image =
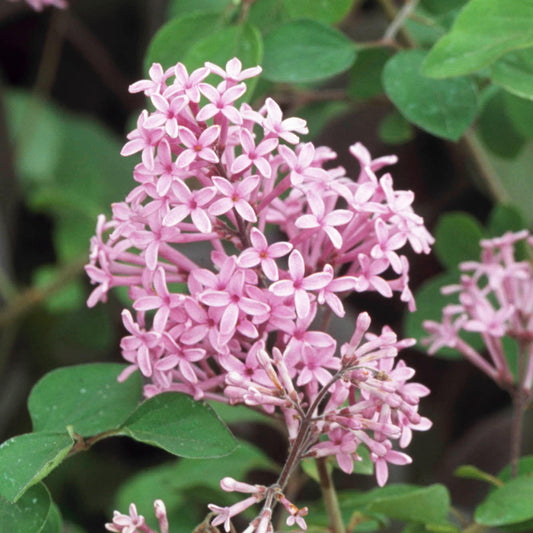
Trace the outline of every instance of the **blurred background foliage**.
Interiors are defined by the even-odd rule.
[[[0,1],[0,397],[0,439],[31,430],[25,402],[32,385],[46,372],[59,366],[98,361],[120,361],[121,310],[128,300],[116,292],[107,306],[85,309],[89,286],[83,272],[97,215],[124,198],[132,183],[133,159],[120,158],[119,151],[145,102],[142,96],[127,93],[128,84],[145,77],[154,60],[168,67],[181,60],[191,70],[208,61],[221,64],[237,54],[246,66],[263,65],[263,74],[247,94],[252,104],[260,104],[268,94],[279,101],[286,114],[307,118],[312,141],[332,146],[349,175],[359,172],[347,149],[356,141],[362,141],[375,157],[396,152],[401,160],[392,170],[397,189],[411,189],[416,193],[415,207],[437,239],[433,256],[412,258],[411,276],[419,311],[409,316],[398,299],[384,300],[380,295],[360,295],[351,302],[352,314],[367,309],[379,324],[389,324],[405,336],[423,337],[421,318],[438,318],[444,301],[438,289],[458,278],[458,262],[479,257],[478,239],[531,226],[533,189],[533,4],[524,1],[466,0],[71,0],[70,10],[35,13],[23,4]],[[428,358],[420,345],[404,356],[433,394],[423,402],[422,413],[435,421],[432,431],[417,436],[411,448],[413,467],[392,472],[393,481],[425,483],[434,480],[446,483],[457,506],[467,510],[479,502],[486,488],[478,481],[458,481],[450,474],[457,465],[471,462],[493,474],[506,465],[509,401],[503,392],[448,350],[439,358]],[[168,456],[144,445],[116,438],[99,444],[88,454],[76,455],[46,480],[71,533],[101,531],[117,501],[122,510],[134,493],[142,501],[149,487],[163,487],[176,496],[173,518],[186,532],[202,519],[203,508],[217,489],[219,463],[215,460],[201,487],[189,482],[200,464],[188,459],[161,466]],[[285,456],[285,439],[256,416],[245,427],[246,417],[241,410],[227,415],[236,434],[259,447],[244,444],[234,461],[243,471],[260,470],[267,481],[273,464]],[[371,477],[339,477],[340,487],[361,489],[374,486]],[[527,420],[524,452],[533,452],[532,422]],[[341,340],[351,327],[340,321],[336,326]],[[317,497],[316,486],[306,496]]]

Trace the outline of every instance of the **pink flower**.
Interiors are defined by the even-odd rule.
[[[208,84],[202,83],[200,86],[200,90],[211,103],[205,105],[200,111],[197,116],[197,120],[202,122],[221,114],[235,124],[242,124],[242,117],[234,106],[233,103],[243,95],[246,90],[246,85],[242,83],[229,88],[222,93]]]
[[[203,208],[212,200],[216,193],[215,187],[208,187],[197,190],[191,192],[185,183],[181,181],[176,181],[172,186],[172,190],[176,197],[180,199],[180,204],[173,208],[163,217],[163,226],[174,226],[190,215],[193,223],[200,232],[207,233],[211,232],[212,224],[206,208]]]
[[[242,62],[236,57],[229,60],[226,64],[226,70],[210,62],[206,62],[205,65],[211,72],[218,75],[224,79],[226,83],[225,87],[230,87],[236,83],[259,75],[262,71],[261,67],[258,66],[249,68],[242,70]]]
[[[241,253],[237,261],[238,265],[243,268],[249,268],[260,264],[264,273],[270,280],[275,281],[279,279],[278,269],[274,259],[284,256],[290,252],[292,248],[291,244],[287,242],[276,242],[269,246],[264,234],[256,228],[252,228],[250,235],[250,239],[252,247],[245,250]]]
[[[198,68],[189,75],[185,65],[179,63],[172,69],[175,76],[175,80],[174,85],[179,91],[184,93],[191,102],[199,103],[201,96],[199,89],[199,85],[209,74],[209,70],[206,68]]]
[[[210,163],[217,163],[219,158],[211,147],[218,137],[220,133],[220,126],[215,125],[207,128],[197,137],[189,129],[182,126],[179,129],[179,139],[187,148],[179,155],[176,163],[181,168],[186,167],[196,160],[201,159]]]
[[[301,253],[297,250],[293,250],[289,257],[289,273],[290,279],[277,281],[270,286],[270,290],[278,296],[287,297],[293,297],[297,314],[301,318],[306,317],[310,311],[310,297],[307,291],[323,289],[331,280],[332,276],[330,272],[318,272],[305,277],[305,264]]]
[[[354,289],[357,281],[357,278],[350,276],[335,277],[333,268],[329,264],[324,267],[324,272],[331,272],[332,278],[328,284],[319,291],[317,300],[320,305],[326,303],[337,316],[342,317],[346,314],[341,299],[334,293],[339,292],[347,292]]]
[[[150,356],[150,350],[154,348],[159,344],[161,337],[160,332],[150,331],[146,331],[140,328],[138,324],[134,322],[133,318],[130,311],[126,309],[122,311],[122,319],[125,327],[132,335],[123,337],[121,341],[121,349],[126,352],[135,352],[136,367],[138,367],[143,375],[149,377],[152,373],[152,364]]]
[[[326,233],[334,247],[339,250],[342,246],[343,242],[342,236],[335,227],[347,224],[353,218],[353,214],[350,210],[339,209],[333,210],[327,213],[326,212],[324,203],[311,195],[308,200],[313,213],[302,215],[295,222],[296,227],[303,229],[310,229],[319,228]]]
[[[256,146],[251,133],[244,128],[240,133],[240,137],[243,153],[236,158],[231,167],[232,174],[240,174],[249,168],[253,165],[265,179],[270,179],[272,175],[272,169],[268,160],[265,156],[269,155],[278,145],[278,139],[265,139]]]
[[[129,86],[129,92],[134,93],[143,91],[146,96],[150,96],[155,93],[161,93],[166,87],[166,81],[170,76],[167,70],[165,73],[160,63],[153,63],[149,70],[150,80],[141,80],[134,83]]]
[[[220,331],[222,335],[231,335],[235,329],[239,316],[239,312],[253,316],[263,314],[268,312],[269,306],[263,302],[257,301],[245,296],[245,279],[243,271],[238,271],[230,280],[225,290],[206,290],[200,296],[200,301],[206,305],[214,307],[223,307],[224,309],[220,322]]]
[[[163,268],[159,267],[155,272],[153,278],[154,295],[149,294],[141,297],[136,300],[133,307],[138,311],[145,311],[155,309],[157,310],[153,320],[153,326],[155,331],[160,332],[164,331],[167,321],[172,310],[182,304],[184,297],[182,294],[170,293],[166,283],[166,275]]]
[[[155,150],[164,135],[164,131],[158,128],[154,129],[148,128],[145,123],[148,118],[148,112],[144,109],[137,122],[137,129],[133,130],[128,136],[129,141],[123,148],[120,153],[124,156],[128,156],[140,151],[142,151],[142,159],[145,166],[151,170],[154,166],[154,160]]]
[[[117,533],[137,533],[138,529],[143,527],[145,524],[144,516],[138,515],[136,506],[132,502],[129,507],[129,515],[124,515],[117,511],[114,511],[113,522],[105,524],[105,528],[109,531]]]
[[[274,135],[282,139],[291,144],[296,144],[299,142],[299,138],[294,132],[302,134],[308,134],[308,129],[305,120],[295,117],[291,117],[283,120],[282,112],[278,104],[271,98],[267,98],[264,107],[267,113],[266,117],[263,121],[263,126],[268,135]]]
[[[233,209],[245,220],[252,222],[256,222],[257,218],[254,210],[248,201],[251,194],[257,187],[260,179],[256,176],[250,176],[239,182],[233,184],[221,177],[215,176],[212,178],[215,185],[222,197],[214,202],[209,208],[209,213],[216,216],[223,214]]]

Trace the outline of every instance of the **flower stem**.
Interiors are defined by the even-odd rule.
[[[331,474],[328,469],[326,459],[326,457],[316,458],[315,461],[319,475],[320,483],[329,520],[330,531],[333,533],[345,533],[346,531],[344,526],[337,496]]]

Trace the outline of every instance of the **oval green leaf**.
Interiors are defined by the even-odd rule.
[[[500,157],[490,152],[486,152],[487,158],[490,165],[495,170],[496,186],[500,189],[499,193],[502,201],[515,207],[524,218],[528,226],[533,224],[533,211],[531,208],[531,199],[533,196],[533,181],[531,178],[531,168],[533,168],[533,142],[529,139],[517,156],[511,159]]]
[[[454,475],[457,477],[476,480],[485,482],[497,487],[502,486],[503,482],[497,478],[490,474],[481,470],[475,466],[471,465],[462,465],[454,471]]]
[[[52,502],[50,507],[48,516],[45,524],[43,528],[40,533],[63,533],[63,522],[61,514],[56,504]],[[70,533],[70,529],[66,530]]]
[[[175,63],[182,62],[189,49],[197,42],[213,33],[224,26],[224,20],[220,13],[216,12],[199,12],[171,20],[160,28],[151,41],[145,57],[145,70],[147,73],[152,63],[160,63],[165,69],[175,65]]]
[[[486,230],[489,237],[495,237],[500,236],[509,231],[516,232],[526,228],[526,223],[523,217],[515,207],[508,205],[499,204],[494,207],[489,216]],[[519,257],[520,261],[525,257]]]
[[[39,432],[20,435],[5,441],[0,447],[0,494],[10,502],[16,502],[27,489],[41,480],[60,464],[70,451],[75,441],[66,433]]]
[[[0,498],[0,531],[8,533],[40,533],[45,526],[49,513],[51,505],[51,499],[48,491],[42,483],[29,489],[17,503],[11,504]]]
[[[383,80],[386,93],[405,118],[428,132],[445,139],[458,140],[475,118],[478,109],[476,88],[471,80],[466,78],[458,78],[447,80],[436,80],[425,77],[419,72],[426,53],[421,50],[412,50],[398,53],[387,62],[383,72]]]
[[[264,45],[265,49],[263,72],[264,76],[271,81],[300,83],[317,81],[329,78],[346,70],[352,65],[356,57],[355,43],[338,31],[317,21],[309,20],[298,20],[289,22],[277,27],[265,37]]]
[[[367,507],[371,511],[382,513],[393,519],[410,522],[422,522],[426,524],[437,523],[445,523],[450,506],[450,497],[448,491],[445,486],[438,484],[434,484],[408,493],[375,500]]]
[[[504,88],[508,91],[520,97],[524,98],[533,99],[533,48],[528,48],[507,54],[494,63],[491,67],[490,74],[492,81],[496,84]]]
[[[533,100],[520,97],[508,92],[504,92],[505,109],[513,125],[520,134],[527,138],[533,138]]]
[[[237,445],[233,436],[226,426],[208,405],[194,400],[189,396],[179,393],[170,392],[160,394],[143,402],[126,421],[121,429],[121,434],[129,436],[136,440],[159,447],[175,455],[184,457],[195,458],[220,457],[231,453]]]
[[[477,507],[474,516],[477,523],[486,526],[502,526],[509,525],[525,521],[533,518],[533,474],[529,473],[513,479],[505,483],[505,485],[491,492],[483,503]]]
[[[139,374],[135,373],[122,383],[117,382],[118,376],[127,365],[98,363],[94,364],[79,365],[57,369],[44,376],[33,388],[28,401],[28,406],[32,420],[34,431],[48,431],[63,432],[68,424],[72,426],[75,432],[84,437],[91,436],[120,427],[137,406],[142,396],[142,386]]]
[[[349,12],[355,0],[284,0],[284,5],[288,15],[292,18],[305,18],[317,20],[327,24],[334,24],[342,20]]]
[[[382,72],[384,66],[393,53],[388,48],[380,47],[371,47],[358,50],[357,57],[349,72],[349,82],[346,90],[349,96],[358,100],[366,100],[383,93]]]
[[[471,0],[458,15],[450,32],[437,42],[430,52],[424,63],[424,74],[438,78],[462,75],[479,70],[491,64],[504,54],[513,50],[533,46],[533,3],[529,1],[487,0]]]
[[[445,268],[452,269],[458,267],[461,262],[469,260],[477,260],[481,252],[480,241],[484,236],[483,228],[476,218],[469,214],[464,212],[451,212],[441,216],[434,231],[435,239],[434,252],[441,263]]]
[[[249,4],[250,6],[247,17],[247,21],[252,24],[254,24],[261,32],[263,36],[279,25],[290,20],[289,16],[285,8],[284,0],[256,0]]]
[[[484,103],[477,124],[476,129],[485,146],[493,153],[505,158],[513,158],[520,152],[524,145],[525,141],[524,137],[518,131],[508,114],[505,105],[504,91],[495,85],[491,85],[484,93]]]

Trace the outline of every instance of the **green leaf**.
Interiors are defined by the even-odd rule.
[[[495,237],[503,235],[506,231],[518,232],[526,227],[526,223],[523,217],[517,209],[510,205],[497,204],[490,213],[486,229],[487,235],[490,237]]]
[[[504,88],[508,91],[524,98],[533,99],[533,48],[529,48],[509,53],[499,59],[491,66],[490,73],[491,80],[496,84]]]
[[[499,156],[507,158],[513,158],[520,152],[524,145],[525,141],[524,137],[518,132],[506,111],[504,93],[496,86],[492,85],[484,94],[484,104],[478,122],[476,129],[486,147]]]
[[[0,447],[0,494],[11,502],[16,502],[29,487],[36,484],[45,477],[62,462],[69,452],[75,442],[66,432],[56,433],[46,432],[30,433],[14,437],[4,442]]]
[[[218,12],[222,12],[229,8],[233,4],[232,0],[172,0],[168,3],[167,12],[167,18],[176,18],[192,14],[193,13],[203,11]]]
[[[319,22],[311,20],[298,20],[289,22],[277,27],[266,36],[264,41],[265,53],[263,68],[263,74],[267,79],[277,82],[293,82],[300,83],[317,81],[329,78],[346,70],[352,65],[356,56],[355,44],[340,32]]]
[[[274,419],[265,413],[252,409],[244,405],[231,405],[219,402],[213,401],[208,403],[215,412],[226,424],[241,423],[258,423],[270,425],[274,425]]]
[[[240,25],[222,28],[195,42],[189,49],[183,59],[183,63],[191,70],[202,66],[207,61],[224,66],[228,60],[234,57],[238,57],[245,68],[256,66],[262,62],[263,54],[263,46],[261,34],[255,27],[247,23]],[[251,96],[258,78],[256,77],[248,80],[248,97]]]
[[[230,453],[236,448],[236,441],[225,425],[207,404],[193,400],[190,396],[179,393],[170,392],[157,395],[143,402],[126,421],[121,429],[121,433],[141,442],[157,446],[175,455],[192,458],[219,457]]]
[[[201,487],[220,492],[220,498],[228,495],[220,489],[220,480],[224,477],[230,475],[235,478],[242,480],[251,469],[276,470],[277,466],[258,449],[244,441],[240,441],[237,449],[230,454],[220,459],[182,459],[146,470],[128,480],[119,490],[115,503],[115,508],[126,511],[131,502],[135,502],[139,512],[145,516],[149,526],[155,527],[156,522],[153,516],[153,502],[157,497],[165,500],[168,513],[173,517],[180,514],[187,492],[196,487]],[[172,520],[169,524],[179,533]],[[168,499],[169,493],[175,496]]]
[[[441,15],[461,7],[465,5],[469,1],[467,0],[421,0],[421,5],[428,11],[435,15]]]
[[[429,523],[441,523],[445,522],[450,505],[450,496],[445,486],[439,484],[435,484],[408,493],[375,500],[368,506],[369,510],[385,514],[391,518],[396,520]]]
[[[398,112],[394,110],[383,119],[379,126],[378,132],[381,140],[386,143],[391,144],[402,144],[411,140],[414,138],[414,130],[410,123]]]
[[[43,484],[38,484],[27,491],[16,504],[11,504],[0,498],[0,531],[8,533],[41,533],[46,523],[49,513],[51,505],[51,499],[48,491]]]
[[[424,62],[424,74],[438,78],[462,75],[479,70],[491,64],[504,54],[513,50],[533,46],[533,3],[529,0],[514,2],[506,0],[471,0],[459,14],[450,32],[435,45]]]
[[[40,533],[63,533],[63,522],[61,514],[57,505],[51,502],[51,504],[46,522]]]
[[[454,471],[454,475],[457,477],[476,480],[485,482],[498,487],[504,484],[497,478],[490,474],[481,470],[475,466],[471,465],[462,465]]]
[[[505,107],[509,117],[513,125],[520,134],[527,138],[533,138],[533,100],[522,98],[508,92],[504,94]]]
[[[499,181],[498,185],[501,190],[501,195],[502,201],[515,207],[525,219],[528,226],[533,223],[533,211],[531,208],[531,199],[533,196],[533,181],[531,178],[531,168],[533,168],[533,141],[528,141],[517,157],[511,159],[503,158],[489,152],[485,152],[490,165],[494,170]]]
[[[44,376],[33,388],[28,401],[28,406],[35,431],[64,431],[67,425],[73,426],[75,432],[84,437],[91,436],[120,427],[126,419],[138,405],[142,394],[141,380],[138,373],[132,375],[123,384],[117,381],[118,376],[126,366],[121,364],[98,363],[59,368]]]
[[[321,102],[315,102],[299,108],[295,111],[295,115],[307,121],[309,133],[300,137],[302,142],[310,140],[318,136],[328,124],[343,115],[350,109],[350,105],[346,102],[336,101],[323,101]]]
[[[171,20],[160,28],[151,41],[147,51],[144,64],[147,73],[152,63],[158,63],[162,64],[163,68],[168,68],[179,62],[182,62],[190,48],[197,42],[207,37],[224,26],[224,20],[220,13],[216,12],[201,12],[195,13]]]
[[[433,20],[429,24],[430,19],[426,11],[420,8],[415,11],[415,18],[407,18],[405,24],[405,28],[415,41],[419,47],[427,49],[433,46],[442,36],[446,34],[446,29],[441,21]]]
[[[285,9],[291,18],[304,18],[313,19],[328,24],[334,24],[342,20],[349,12],[354,0],[284,0]]]
[[[441,322],[442,318],[442,310],[445,305],[456,302],[451,296],[446,296],[441,294],[441,288],[448,285],[456,284],[460,281],[458,272],[449,272],[447,273],[438,275],[428,280],[416,291],[415,296],[417,310],[412,313],[406,313],[404,316],[405,321],[404,330],[407,337],[414,337],[418,341],[415,347],[419,350],[427,352],[427,348],[420,342],[429,336],[427,332],[423,327],[424,320],[430,320]],[[483,342],[479,334],[469,332],[461,335],[463,339],[476,349],[483,347]],[[447,347],[443,347],[438,350],[435,356],[451,359],[462,359],[461,354],[455,350]]]
[[[483,503],[477,507],[474,516],[477,523],[487,526],[503,526],[525,521],[533,518],[533,505],[530,504],[533,500],[533,473],[530,472],[508,481],[505,485],[491,492]]]
[[[447,213],[441,216],[434,231],[435,239],[434,251],[436,256],[444,267],[451,269],[457,268],[460,262],[476,259],[480,256],[480,241],[484,236],[483,228],[476,218],[467,213],[459,212]]]
[[[437,136],[452,140],[458,140],[475,118],[477,111],[477,95],[475,87],[472,81],[466,78],[457,78],[449,80],[435,80],[427,78],[420,73],[420,68],[425,56],[425,52],[421,50],[412,50],[398,53],[387,62],[383,72],[383,81],[386,93],[405,118],[425,130]]]
[[[385,64],[392,54],[391,49],[380,47],[372,47],[358,50],[358,54],[354,63],[349,72],[349,82],[347,88],[348,95],[357,100],[366,100],[383,93],[382,75],[382,71]]]
[[[248,22],[256,26],[261,32],[264,35],[280,24],[287,22],[290,18],[285,7],[285,0],[255,0],[250,6],[247,18]]]

